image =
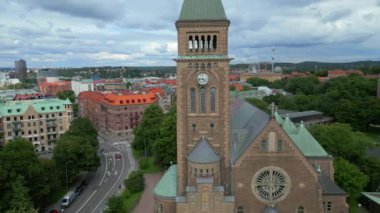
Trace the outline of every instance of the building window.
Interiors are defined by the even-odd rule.
[[[196,129],[196,124],[192,124],[192,130],[195,131]]]
[[[157,213],[164,213],[164,209],[162,204],[161,203],[158,205],[158,209]]]
[[[244,207],[240,206],[237,208],[237,213],[244,213]]]
[[[300,206],[298,207],[296,212],[299,213],[305,213],[305,208],[302,206]]]
[[[211,123],[210,126],[211,129],[215,129],[215,124],[213,123]]]
[[[191,113],[195,113],[196,111],[196,92],[195,88],[191,88],[190,91],[190,111]]]
[[[216,88],[211,88],[210,93],[210,106],[211,106],[210,108],[211,112],[216,112]]]
[[[261,152],[266,152],[267,150],[267,141],[266,140],[262,140],[261,143],[261,147],[260,148]]]
[[[331,201],[327,201],[329,202],[325,203],[326,207],[325,205],[325,212],[327,213],[331,213],[332,211],[332,202]]]
[[[200,91],[200,112],[202,113],[206,113],[206,89],[202,88]]]
[[[277,150],[278,152],[282,152],[283,150],[283,141],[282,140],[278,140],[277,145]]]

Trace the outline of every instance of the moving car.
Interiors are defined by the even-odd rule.
[[[115,155],[115,159],[119,160],[119,159],[123,158],[122,157],[120,153],[116,153]]]

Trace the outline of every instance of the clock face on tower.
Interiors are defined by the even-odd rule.
[[[207,84],[209,79],[208,75],[204,73],[200,73],[197,77],[197,81],[199,85],[203,86]]]

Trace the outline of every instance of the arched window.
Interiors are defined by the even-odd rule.
[[[201,50],[203,51],[205,48],[205,37],[203,36],[201,36],[200,47]]]
[[[277,152],[282,152],[283,150],[283,141],[282,140],[278,140],[277,145]]]
[[[200,112],[202,113],[206,113],[206,89],[202,88],[200,91]]]
[[[203,63],[201,63],[201,70],[205,70],[206,65]]]
[[[214,35],[213,40],[213,48],[216,49],[217,49],[217,37],[218,36]]]
[[[164,213],[163,205],[160,203],[158,206],[157,213]]]
[[[261,152],[266,152],[267,150],[267,141],[266,140],[262,140],[261,143],[261,147],[260,148]]]
[[[303,206],[299,206],[297,209],[296,213],[305,213],[306,212],[304,207]]]
[[[210,51],[208,50],[212,49],[212,45],[211,41],[212,43],[211,37],[209,34],[207,37],[207,50]]]
[[[189,36],[189,42],[188,40],[189,44],[189,50],[192,51],[193,49],[193,36]]]
[[[240,206],[237,208],[237,213],[244,213],[244,207]]]
[[[196,92],[195,88],[190,88],[190,111],[191,113],[195,113],[196,111]]]
[[[212,112],[216,112],[216,88],[211,88],[210,93],[210,111]]]
[[[194,47],[195,50],[198,50],[199,46],[199,37],[197,36],[195,36]]]

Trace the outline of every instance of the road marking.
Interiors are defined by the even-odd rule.
[[[106,175],[107,171],[107,167],[108,163],[107,162],[107,158],[105,158],[106,163],[104,164],[106,165],[104,174],[100,183],[99,184],[100,187]]]
[[[92,194],[81,207],[77,212],[78,213],[81,211],[81,210],[89,201],[95,194],[97,190],[95,190]]]
[[[92,213],[94,213],[96,210],[100,205],[101,204],[102,204],[104,200],[108,197],[109,193],[113,190],[113,187],[114,189],[117,183],[118,185],[118,183],[122,177],[122,175],[124,171],[124,160],[122,162],[122,168],[121,172],[119,176],[110,189],[104,196],[102,199],[95,207],[92,211]],[[124,156],[122,157],[124,158]]]
[[[115,170],[115,176],[117,176],[117,170]]]

